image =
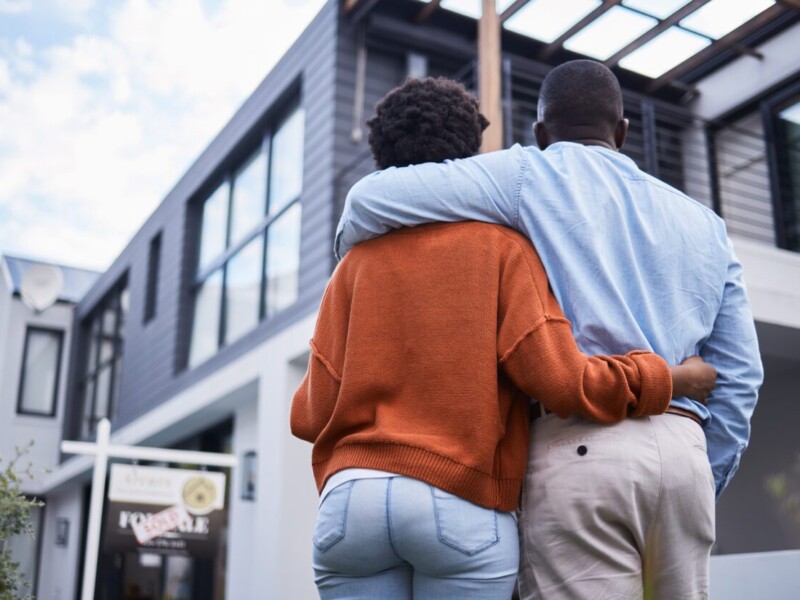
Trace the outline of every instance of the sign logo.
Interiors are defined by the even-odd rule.
[[[202,476],[189,478],[184,485],[182,495],[184,503],[189,511],[195,514],[206,514],[212,510],[216,497],[216,487],[214,481],[208,477]]]

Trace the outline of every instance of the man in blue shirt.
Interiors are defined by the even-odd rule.
[[[534,421],[529,479],[523,499],[521,591],[525,597],[564,598],[618,597],[703,598],[707,595],[709,554],[714,537],[714,501],[732,478],[749,438],[750,421],[763,375],[754,324],[737,259],[720,217],[679,191],[645,173],[619,151],[627,133],[618,81],[608,69],[593,61],[572,61],[552,70],[542,85],[535,131],[538,147],[519,147],[467,159],[388,169],[363,178],[349,193],[336,238],[336,253],[340,256],[357,243],[399,227],[438,221],[477,220],[504,224],[520,231],[532,240],[546,268],[553,290],[570,321],[582,352],[623,354],[636,348],[651,348],[673,365],[696,353],[718,369],[718,385],[706,407],[687,398],[673,400],[671,414],[605,426],[547,415]]]

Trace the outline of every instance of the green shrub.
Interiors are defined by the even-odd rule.
[[[33,478],[31,463],[22,471],[17,470],[20,459],[29,452],[33,442],[27,446],[22,448],[15,448],[15,455],[11,460],[5,461],[0,457],[0,600],[33,600],[32,596],[26,592],[31,585],[22,579],[18,569],[18,564],[13,561],[9,551],[5,547],[5,542],[9,537],[22,534],[33,535],[31,520],[31,509],[44,504],[36,499],[30,499],[21,493],[21,484],[24,478]]]

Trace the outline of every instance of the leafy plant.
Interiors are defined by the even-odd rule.
[[[798,456],[792,468],[789,472],[783,472],[771,475],[766,481],[766,486],[767,490],[785,514],[789,516],[793,522],[795,533],[800,531],[800,456]]]
[[[24,470],[18,471],[18,464],[23,457],[31,451],[33,440],[26,447],[16,447],[14,457],[3,465],[4,460],[0,457],[0,600],[34,600],[27,591],[30,586],[23,578],[19,571],[19,564],[13,561],[10,551],[6,547],[6,540],[12,536],[23,534],[32,535],[31,509],[44,505],[40,500],[26,498],[21,492],[21,484],[25,478],[33,479],[32,465],[30,461]]]

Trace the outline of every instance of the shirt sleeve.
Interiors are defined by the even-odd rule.
[[[518,145],[508,149],[463,159],[388,169],[371,174],[355,184],[348,194],[336,234],[334,251],[339,260],[356,244],[379,236],[397,228],[433,222],[451,222],[473,220],[499,224],[517,228],[519,192],[526,163],[525,151]]]
[[[603,423],[614,423],[629,417],[661,414],[668,408],[672,393],[672,381],[669,366],[662,358],[652,352],[636,351],[623,355],[606,355],[587,356],[580,351],[572,335],[570,323],[564,316],[554,296],[548,290],[545,271],[531,246],[522,247],[517,256],[506,265],[500,284],[500,319],[498,325],[499,365],[516,386],[562,418],[576,413],[588,419]]]
[[[729,255],[728,274],[719,311],[716,317],[710,337],[700,350],[700,356],[717,369],[717,386],[709,397],[708,408],[711,418],[705,429],[709,457],[715,481],[717,499],[727,485],[738,468],[741,456],[748,444],[750,433],[750,422],[758,397],[758,391],[763,380],[763,371],[754,322],[742,275],[742,268],[734,254],[732,243],[728,240]]]

